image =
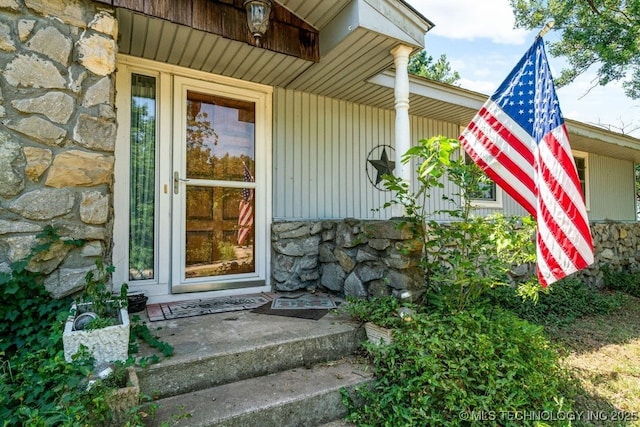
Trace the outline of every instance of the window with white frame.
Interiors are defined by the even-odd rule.
[[[581,188],[585,203],[586,209],[590,210],[589,191],[588,155],[589,154],[585,152],[572,150],[572,152],[574,159]]]
[[[478,172],[481,176],[477,184],[477,188],[476,188],[468,194],[469,199],[474,207],[489,208],[503,208],[502,197],[502,189],[482,172],[478,166]],[[465,159],[465,163],[470,164],[474,164],[474,163],[470,156],[466,152],[464,153]]]

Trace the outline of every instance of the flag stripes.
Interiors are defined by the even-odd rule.
[[[534,147],[530,147],[525,144],[522,137],[524,130],[518,131],[519,125],[506,117],[501,122],[493,115],[499,108],[492,100],[488,100],[478,114],[470,124],[464,134],[460,137],[463,146],[472,159],[484,170],[486,174],[531,214],[535,217],[536,207],[536,185],[534,181]]]
[[[241,192],[241,199],[239,205],[239,213],[237,237],[238,245],[243,246],[251,234],[254,221],[254,214],[253,203],[254,189],[244,188]],[[243,178],[244,182],[254,182],[254,178],[244,162],[243,163],[244,170],[243,173]]]
[[[463,146],[469,155],[492,179],[537,220],[536,248],[538,277],[542,286],[546,286],[594,262],[593,245],[582,190],[569,143],[567,131],[559,107],[542,39],[539,37],[507,77],[495,94],[487,100],[460,137]]]

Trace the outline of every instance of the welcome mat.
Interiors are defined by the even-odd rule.
[[[147,313],[150,321],[168,320],[217,313],[243,310],[254,309],[266,303],[271,303],[271,299],[264,294],[257,295],[248,295],[221,297],[206,299],[153,304],[147,305]]]
[[[294,310],[317,309],[333,309],[338,307],[330,297],[314,295],[303,294],[298,296],[277,296],[272,302],[271,308],[281,310]]]
[[[313,320],[318,320],[325,316],[330,311],[327,309],[273,309],[271,301],[255,309],[251,310],[252,313],[270,315]]]

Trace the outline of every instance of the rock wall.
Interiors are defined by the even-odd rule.
[[[109,256],[112,227],[112,188],[116,131],[114,87],[118,27],[112,11],[88,0],[0,0],[0,203],[0,269],[7,270],[10,264],[25,257],[37,240],[36,235],[47,225],[53,225],[65,239],[83,239],[88,242],[84,247],[74,249],[58,243],[44,258],[49,260],[35,268],[47,274],[45,286],[56,299],[73,293],[82,288],[86,272],[92,269],[95,256]]]
[[[421,255],[421,244],[415,241],[409,228],[398,228],[398,223],[393,221],[370,221],[347,219],[343,221],[276,222],[272,226],[272,281],[275,291],[290,291],[319,288],[340,294],[364,297],[372,295],[379,296],[410,290],[417,294],[422,287],[422,276],[417,264]],[[596,223],[591,225],[595,251],[595,263],[589,268],[574,274],[591,286],[600,287],[604,285],[601,267],[606,266],[614,271],[625,270],[636,272],[640,271],[640,223]],[[530,266],[520,266],[513,269],[513,279],[522,280],[523,276],[535,274],[535,270]]]
[[[342,221],[277,222],[272,225],[272,281],[274,289],[278,291],[290,291],[321,288],[336,293],[361,297],[371,295],[382,296],[409,290],[419,290],[422,286],[422,274],[417,266],[421,252],[421,243],[413,238],[413,234],[408,226],[402,227],[395,221],[382,221],[346,219]]]
[[[576,276],[580,278],[592,286],[600,288],[604,285],[601,268],[605,266],[612,271],[619,271],[640,272],[640,223],[636,222],[631,223],[623,222],[606,222],[591,224],[592,237],[594,241],[595,257],[595,261],[592,266],[580,272],[576,272]]]

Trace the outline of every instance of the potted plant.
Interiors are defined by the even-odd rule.
[[[346,312],[355,320],[363,323],[369,341],[375,344],[383,343],[389,345],[392,341],[392,331],[400,326],[402,322],[410,319],[411,309],[402,306],[400,300],[394,296],[384,296],[382,297],[371,297],[367,299],[351,297],[347,297]]]
[[[114,389],[104,397],[110,409],[112,418],[111,425],[118,426],[125,425],[133,408],[139,407],[140,399],[140,392],[139,381],[135,369],[131,366],[126,367],[118,366],[115,371],[110,375],[115,379]]]
[[[83,295],[73,303],[63,331],[63,343],[65,358],[68,362],[72,361],[74,355],[84,346],[94,358],[96,367],[114,361],[125,361],[128,356],[128,349],[130,330],[130,325],[127,307],[127,288],[124,284],[119,295],[112,295],[109,279],[113,270],[112,266],[105,267],[99,258],[96,262],[96,272],[92,271],[88,272],[85,278],[85,289]]]

